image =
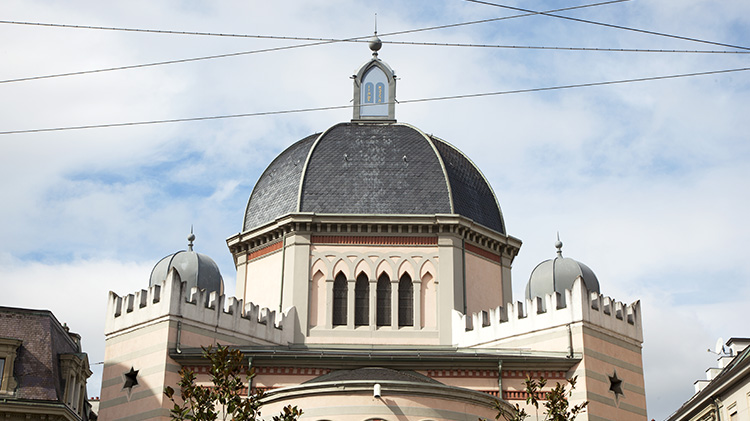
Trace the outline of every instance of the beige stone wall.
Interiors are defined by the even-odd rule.
[[[167,381],[177,382],[178,365],[170,360],[166,354],[171,342],[173,346],[176,324],[165,319],[134,328],[120,335],[108,337],[105,343],[105,363],[103,373],[99,418],[105,420],[132,419],[150,419],[168,420],[168,413],[164,402],[163,389]],[[137,378],[138,384],[129,389],[124,389],[125,375],[132,368],[138,371]]]
[[[466,258],[467,307],[468,313],[473,313],[487,309],[504,305],[502,278],[502,268],[500,264],[482,256],[466,251]]]
[[[282,250],[277,250],[270,253],[247,262],[245,271],[244,290],[236,292],[237,296],[247,302],[252,302],[262,307],[266,307],[272,309],[279,309],[281,297]],[[240,276],[240,270],[237,275]]]
[[[602,419],[619,420],[645,420],[647,416],[641,350],[641,346],[630,339],[618,336],[604,330],[593,327],[585,326],[583,330],[584,351],[584,377],[580,380],[585,381],[586,395],[592,414],[608,414]],[[609,378],[616,376],[621,382],[622,395],[616,395],[610,389],[611,383]]]
[[[486,394],[442,386],[420,385],[400,385],[381,383],[381,397],[373,397],[373,384],[350,382],[340,385],[316,385],[294,388],[269,394],[266,405],[262,409],[264,419],[269,419],[287,405],[295,405],[304,410],[302,420],[362,421],[376,419],[392,421],[400,420],[407,421],[433,420],[438,421],[475,421],[480,418],[494,420],[497,413],[492,404],[493,398]]]
[[[107,420],[168,419],[168,410],[172,403],[163,396],[164,386],[177,387],[180,365],[169,357],[169,353],[184,349],[213,345],[254,345],[287,344],[293,339],[295,315],[293,308],[288,314],[278,314],[249,303],[246,307],[242,301],[194,289],[188,293],[185,285],[170,275],[162,284],[122,297],[110,292],[109,303],[105,325],[105,355],[100,406],[100,419]],[[138,370],[136,378],[139,383],[131,388],[124,388],[125,376],[131,369]]]

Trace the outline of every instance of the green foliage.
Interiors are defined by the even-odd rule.
[[[213,386],[200,386],[195,383],[196,377],[195,373],[186,368],[181,369],[179,373],[181,378],[179,382],[181,403],[175,401],[175,390],[170,386],[165,387],[164,393],[172,402],[175,406],[170,411],[171,419],[176,420],[215,421],[221,416],[223,420],[250,421],[256,421],[260,415],[261,400],[264,394],[260,391],[243,397],[244,386],[254,375],[254,370],[249,370],[242,354],[239,350],[220,345],[214,350],[211,346],[203,349],[203,354],[211,363],[210,373]],[[284,408],[281,414],[273,417],[273,421],[295,421],[302,415],[302,411],[296,407],[291,405]]]
[[[589,401],[570,407],[569,399],[576,384],[576,376],[569,380],[570,389],[566,390],[566,385],[559,383],[550,391],[546,393],[542,391],[547,383],[546,379],[542,378],[537,381],[528,377],[525,381],[525,391],[527,395],[526,403],[533,406],[536,410],[536,419],[539,419],[539,408],[542,401],[546,412],[544,420],[549,421],[573,421],[578,415],[584,411]],[[514,408],[509,410],[501,406],[499,402],[495,404],[498,412],[495,418],[498,421],[501,417],[507,421],[523,421],[531,416],[522,408],[517,403]]]

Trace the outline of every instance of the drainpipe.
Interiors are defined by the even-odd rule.
[[[714,404],[716,417],[716,421],[721,421],[721,415],[720,406],[721,402],[719,398],[714,398]]]
[[[569,351],[568,358],[573,358],[574,356],[573,340],[571,324],[569,323],[567,326],[568,330],[569,342]]]
[[[175,349],[178,354],[181,354],[181,348],[180,344],[181,340],[181,332],[182,322],[178,320],[177,327],[176,344]]]
[[[498,360],[498,399],[503,399],[502,374],[502,360]]]
[[[285,233],[282,237],[282,251],[281,274],[280,296],[279,307],[279,314],[281,314],[283,310],[282,311],[283,301],[284,282],[285,264],[285,241],[287,234]]]
[[[252,395],[253,377],[255,376],[250,375],[248,378],[248,387],[247,396],[249,399]],[[253,368],[252,363],[252,357],[248,357],[248,372],[252,373]]]
[[[463,280],[462,284],[463,290],[463,312],[468,318],[467,309],[467,299],[466,295],[467,291],[466,280],[466,243],[464,238],[462,238],[462,276]]]

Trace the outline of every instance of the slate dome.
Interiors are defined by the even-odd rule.
[[[502,214],[497,200],[488,182],[470,159],[449,143],[409,125],[401,123],[351,123],[339,123],[322,133],[309,136],[290,146],[274,159],[258,180],[250,197],[246,208],[243,231],[261,226],[289,213],[306,212],[321,214],[432,215],[439,214],[459,214],[499,233],[506,234]]]
[[[536,297],[540,297],[557,292],[564,296],[564,290],[572,288],[573,284],[578,277],[582,277],[584,284],[589,291],[598,293],[600,292],[598,279],[592,270],[584,264],[573,259],[562,256],[562,241],[556,241],[557,255],[554,259],[547,260],[537,265],[532,272],[528,283],[525,290],[526,299],[530,299]]]
[[[171,269],[175,268],[180,277],[181,281],[186,282],[188,292],[193,286],[201,289],[205,289],[210,292],[215,291],[222,295],[224,291],[223,279],[215,261],[208,256],[194,251],[192,242],[196,236],[191,234],[188,238],[190,242],[187,251],[182,250],[164,257],[156,264],[152,270],[149,284],[150,286],[159,284],[166,279]]]

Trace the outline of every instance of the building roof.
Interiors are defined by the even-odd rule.
[[[218,266],[215,261],[206,255],[193,251],[193,241],[196,237],[191,233],[188,238],[189,242],[187,251],[182,250],[162,258],[154,267],[151,272],[149,286],[158,285],[166,279],[170,270],[175,269],[180,277],[180,280],[187,283],[188,292],[193,286],[202,289],[206,289],[210,292],[215,291],[222,295],[224,290],[223,280]]]
[[[702,410],[708,405],[713,404],[713,399],[719,397],[724,393],[739,384],[750,382],[750,346],[746,346],[723,370],[700,391],[683,404],[680,408],[667,418],[667,421],[676,421],[689,419],[696,413]]]
[[[16,400],[62,401],[65,386],[62,381],[60,356],[70,354],[75,355],[88,366],[87,354],[81,352],[80,337],[59,322],[51,311],[9,307],[0,307],[0,338],[16,339],[22,341],[15,360],[14,375],[19,383],[14,395]]]
[[[433,215],[438,214],[459,214],[495,231],[505,234],[504,222],[498,202],[489,184],[475,164],[455,147],[410,125],[398,123],[340,123],[319,134],[308,136],[289,147],[274,160],[260,177],[249,199],[245,214],[243,231],[262,226],[290,213],[303,212],[323,214]]]
[[[565,289],[571,289],[576,279],[581,277],[588,291],[599,293],[600,291],[598,279],[592,270],[584,264],[573,259],[562,256],[562,243],[559,239],[556,243],[557,255],[554,259],[545,260],[536,266],[531,274],[525,290],[527,299],[531,299],[535,297],[542,297],[556,292],[564,296]]]

